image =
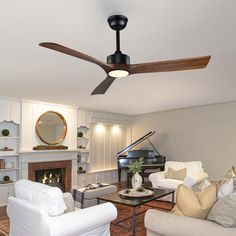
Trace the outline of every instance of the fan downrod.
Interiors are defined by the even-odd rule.
[[[128,18],[122,15],[112,15],[107,20],[111,29],[116,31],[116,49],[115,53],[108,56],[107,59],[107,63],[110,64],[130,64],[130,59],[128,55],[122,53],[120,49],[120,31],[124,29],[126,27],[128,20]]]

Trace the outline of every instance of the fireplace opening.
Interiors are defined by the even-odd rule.
[[[38,182],[46,184],[50,186],[57,187],[61,188],[61,189],[64,193],[65,189],[65,181],[64,183],[65,175],[65,168],[57,168],[55,169],[37,170],[35,172],[35,176],[36,182]]]
[[[50,185],[51,186],[55,186],[61,188],[62,192],[70,192],[71,190],[72,178],[71,180],[72,174],[72,162],[71,160],[67,160],[65,161],[55,161],[49,162],[29,163],[28,166],[28,179],[34,181]]]

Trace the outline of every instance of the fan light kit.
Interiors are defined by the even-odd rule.
[[[108,75],[111,77],[117,78],[121,78],[125,77],[129,75],[129,72],[125,70],[113,70],[109,72],[108,71]]]
[[[106,79],[101,82],[94,90],[90,95],[100,94],[104,94],[114,81],[118,78],[122,78],[127,76],[131,74],[144,73],[162,72],[177,71],[186,70],[201,69],[206,67],[211,57],[212,56],[206,56],[190,58],[172,60],[151,62],[147,63],[134,64],[130,64],[130,57],[127,55],[122,53],[120,49],[120,31],[126,27],[128,21],[127,17],[120,15],[113,15],[108,18],[109,25],[112,30],[116,31],[116,49],[115,53],[108,56],[107,59],[107,63],[99,60],[88,55],[75,50],[55,43],[47,42],[43,42],[38,45],[56,51],[90,62],[95,64],[101,67],[105,71],[107,75]]]

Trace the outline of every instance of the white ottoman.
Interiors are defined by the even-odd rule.
[[[81,192],[76,189],[73,190],[73,195],[75,202],[75,207],[81,208],[81,209],[97,205],[97,197],[99,197],[103,195],[110,194],[116,192],[117,192],[117,186],[113,185],[110,185],[106,186],[100,187],[93,189],[88,189],[83,192]]]

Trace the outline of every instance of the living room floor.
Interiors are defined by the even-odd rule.
[[[2,206],[1,208],[0,206],[0,221],[7,219],[8,219],[6,212],[6,206]]]
[[[130,219],[118,225],[111,224],[111,236],[117,236],[122,234],[123,236],[127,236],[132,235],[130,229],[132,220]],[[146,230],[144,226],[144,213],[143,213],[137,216],[136,235],[137,236],[141,236],[146,235]],[[131,216],[131,212],[132,212],[130,208],[125,206],[117,205],[118,213],[118,218],[112,223],[116,223],[116,222],[128,217]],[[152,203],[153,207],[158,207],[163,208],[164,211],[169,211],[173,208],[171,203],[153,201]],[[3,221],[8,219],[6,212],[6,206],[2,206],[4,207],[0,207],[0,221]],[[117,185],[119,191],[127,187],[127,186],[126,182],[122,182],[121,184],[117,183],[114,184]],[[137,213],[142,212],[144,212],[150,208],[151,207],[142,206],[141,207],[137,209]],[[151,186],[151,182],[145,182],[145,186]],[[0,236],[5,236],[8,234],[1,234],[1,232],[0,231]]]

